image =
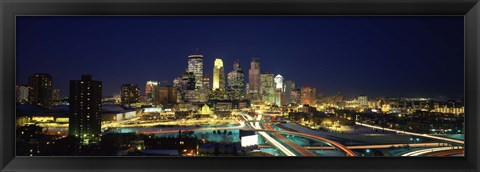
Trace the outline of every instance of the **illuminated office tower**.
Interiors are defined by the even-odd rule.
[[[290,80],[286,80],[284,86],[285,84],[285,103],[287,104],[292,103],[292,98],[291,94],[292,92],[295,88],[295,82]]]
[[[52,105],[52,78],[49,74],[43,73],[36,73],[38,74],[34,74],[29,77],[29,89],[30,87],[29,96],[29,100],[31,104],[37,105],[46,108],[50,108]]]
[[[69,135],[79,138],[82,142],[87,144],[90,143],[99,142],[101,135],[101,131],[102,91],[102,82],[100,81],[92,80],[92,75],[82,75],[81,80],[70,80],[70,86],[69,105],[70,109],[69,128]]]
[[[301,96],[300,98],[301,104],[307,104],[311,106],[315,106],[316,102],[316,88],[307,86],[305,86],[301,88]]]
[[[260,95],[260,61],[256,59],[253,59],[251,62],[251,66],[249,70],[248,93],[250,98],[255,100],[260,98],[259,93]]]
[[[212,89],[214,90],[218,90],[223,91],[225,90],[225,78],[224,71],[223,62],[220,58],[216,58],[215,63],[214,61],[213,78],[213,85]]]
[[[368,97],[364,95],[360,95],[359,97],[358,95],[357,101],[360,108],[367,108],[368,106]]]
[[[28,102],[29,94],[29,87],[25,85],[17,85],[16,88],[16,101],[19,103],[26,103]]]
[[[188,58],[188,66],[187,70],[188,72],[192,72],[195,78],[195,88],[197,89],[202,87],[203,83],[202,84],[203,72],[203,55],[198,55],[189,55]]]
[[[157,81],[147,81],[146,83],[145,90],[145,94],[146,102],[149,103],[153,103],[156,96],[157,90],[159,86],[159,82]]]
[[[274,78],[275,82],[275,86],[276,90],[281,90],[283,93],[284,89],[284,78],[279,74]]]
[[[285,92],[284,85],[284,78],[279,74],[274,78],[275,84],[275,89],[274,100],[274,104],[278,106],[281,106],[285,104],[284,95],[284,90]]]
[[[228,87],[228,91],[231,92],[232,96],[232,98],[237,100],[239,99],[243,99],[244,97],[244,74],[240,66],[240,64],[239,60],[238,60],[234,62],[233,69],[228,75],[228,81],[227,83]]]
[[[139,85],[135,84],[123,84],[121,87],[121,99],[122,105],[126,105],[130,106],[132,104],[141,102],[140,101],[140,89]]]
[[[264,73],[260,74],[260,97],[264,104],[273,104],[274,102],[275,85],[274,78],[274,74],[272,73]]]

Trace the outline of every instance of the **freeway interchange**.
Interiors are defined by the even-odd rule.
[[[219,127],[197,128],[191,130],[198,132],[217,130],[245,130],[256,131],[268,145],[260,145],[261,148],[269,147],[274,148],[280,152],[284,156],[322,156],[314,152],[319,151],[336,151],[341,153],[345,156],[364,156],[359,154],[362,150],[370,151],[370,149],[384,149],[408,147],[409,150],[397,156],[440,156],[463,155],[463,141],[423,134],[395,130],[394,133],[427,138],[438,141],[439,142],[411,143],[405,140],[405,143],[394,143],[374,144],[352,145],[346,146],[334,140],[311,133],[292,130],[285,130],[278,126],[272,121],[262,119],[269,117],[257,113],[252,116],[247,113],[241,113],[240,116],[239,125],[232,127]],[[321,142],[323,146],[311,146],[301,145],[293,141],[291,137],[285,137],[288,136],[293,136]],[[162,134],[179,132],[176,130],[158,130],[156,131],[142,131],[136,133],[143,134]],[[358,123],[357,125],[360,125],[364,127],[376,128],[376,126]],[[458,145],[453,147],[451,144],[446,144],[446,142]]]

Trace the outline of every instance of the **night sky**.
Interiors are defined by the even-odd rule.
[[[381,17],[365,16],[312,16],[308,17],[262,16],[249,17],[217,16],[142,16],[138,17],[130,16],[94,16],[34,17],[18,16],[17,21],[17,83],[27,84],[29,75],[37,72],[52,74],[54,87],[61,89],[62,95],[68,96],[69,80],[78,80],[82,74],[91,74],[95,80],[103,80],[103,95],[108,96],[119,93],[121,84],[130,83],[140,84],[143,95],[146,80],[166,80],[170,82],[176,77],[181,75],[187,67],[187,56],[197,51],[204,56],[204,74],[211,77],[214,59],[219,56],[223,59],[226,74],[231,71],[234,60],[239,59],[248,83],[248,72],[252,56],[261,60],[261,72],[270,72],[284,76],[286,80],[293,80],[298,85],[317,87],[318,92],[325,95],[332,95],[339,91],[348,96],[363,94],[370,96],[463,96],[464,78],[464,16],[385,16]]]

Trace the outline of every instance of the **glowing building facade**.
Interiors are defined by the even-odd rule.
[[[213,76],[213,85],[212,89],[214,90],[218,90],[223,91],[225,90],[225,78],[224,71],[223,62],[220,58],[216,58],[214,63]]]
[[[274,102],[275,105],[280,106],[285,105],[285,90],[284,79],[279,73],[274,79],[275,83],[275,87]]]
[[[284,89],[284,79],[279,73],[277,76],[276,75],[274,80],[275,82],[275,86],[276,90],[281,90],[283,93]]]
[[[188,58],[188,65],[187,72],[192,72],[195,78],[195,88],[198,89],[202,87],[203,83],[202,84],[203,72],[203,55],[189,55]]]

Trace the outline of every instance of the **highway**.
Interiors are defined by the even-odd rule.
[[[450,150],[454,150],[457,148],[455,147],[449,146],[451,147],[440,147],[425,149],[414,151],[407,153],[406,153],[400,156],[420,156],[425,154],[429,154],[434,152],[438,152]],[[462,149],[464,148],[459,148]]]
[[[295,143],[291,140],[280,134],[276,132],[272,132],[271,135],[282,143],[283,143],[294,149],[295,151],[299,153],[303,156],[316,156],[316,154],[312,152],[311,152],[299,145]],[[274,130],[271,126],[270,124],[264,123],[263,122],[263,127],[268,130]]]
[[[263,131],[258,131],[258,132],[265,140],[271,144],[276,148],[281,151],[284,155],[289,156],[296,156],[296,154],[291,151],[283,145],[277,141],[265,132]],[[252,122],[250,122],[252,128],[253,127],[255,129],[261,129],[259,122],[257,122],[261,120],[261,115],[258,115],[254,126],[253,124],[252,126]],[[252,116],[246,115],[249,120],[251,120],[254,118],[250,117]]]
[[[345,153],[348,156],[356,156],[356,154],[350,150],[361,149],[386,149],[396,147],[406,147],[407,145],[410,147],[425,147],[426,149],[419,150],[401,155],[404,156],[421,156],[428,153],[451,150],[451,147],[442,146],[441,143],[421,143],[411,144],[407,143],[395,144],[361,145],[351,146],[347,147],[330,139],[314,135],[294,131],[282,130],[275,130],[270,123],[263,121],[261,114],[257,114],[254,118],[247,114],[240,115],[246,120],[242,121],[238,121],[240,125],[233,127],[214,127],[190,129],[193,131],[227,130],[239,129],[255,131],[270,144],[286,156],[316,156],[316,154],[308,150],[314,150],[325,149],[327,150],[338,149]],[[464,141],[441,137],[424,134],[410,132],[380,127],[357,122],[355,124],[376,129],[382,129],[393,132],[409,135],[422,137],[460,144],[464,144]],[[294,135],[320,141],[328,144],[330,146],[310,146],[302,147],[283,135],[281,133]],[[178,132],[178,130],[160,130],[154,131],[137,132],[137,133],[148,134],[161,134]],[[458,150],[454,152],[450,152],[451,154],[460,152]]]
[[[443,143],[418,143],[414,144],[391,144],[373,145],[365,145],[351,146],[347,146],[345,147],[352,150],[357,149],[386,149],[396,147],[407,147],[405,146],[412,147],[422,147],[426,148],[427,147],[441,147],[441,144]],[[325,146],[308,146],[305,148],[314,150],[317,149],[333,149],[333,147]],[[445,147],[447,146],[446,144]]]
[[[255,123],[249,122],[252,128],[243,128],[242,130],[256,131],[269,143],[280,151],[287,156],[298,156],[286,147],[270,136],[267,132],[274,132],[285,133],[304,137],[325,142],[337,148],[343,152],[348,156],[356,156],[356,154],[344,146],[334,141],[317,136],[298,132],[282,130],[273,130],[261,129],[260,124],[261,116],[257,116],[257,119]],[[158,134],[177,133],[179,130],[159,130],[157,131],[147,131],[137,132],[137,134]],[[226,127],[228,128],[215,128],[202,128],[192,129],[192,131],[199,131],[220,130],[233,130],[239,128]],[[253,118],[247,115],[245,118],[252,122]]]
[[[348,156],[356,156],[356,154],[347,148],[343,145],[331,140],[321,137],[313,135],[298,132],[282,130],[275,130],[269,126],[266,126],[270,128],[263,129],[263,131],[269,131],[272,133],[277,133],[281,132],[304,137],[325,142],[339,149],[343,152]],[[284,143],[285,143],[300,153],[304,156],[317,156],[314,153],[309,151],[294,143],[290,140],[286,141],[286,140],[287,139],[280,134],[279,135],[281,136],[275,135],[280,140],[285,141]],[[257,130],[262,130],[261,126],[260,127],[260,123],[262,116],[261,114],[258,114],[254,124],[253,127]],[[246,118],[248,121],[252,121],[253,119],[250,115],[246,114],[245,113]],[[282,139],[282,137],[285,138],[285,139]],[[284,146],[282,145],[282,147],[286,147]],[[252,122],[249,123],[252,124]]]
[[[455,155],[463,155],[464,153],[464,149],[456,149],[452,150],[441,151],[437,152],[424,154],[427,156],[434,156],[441,157]]]
[[[388,131],[410,135],[422,137],[434,139],[446,141],[460,144],[464,145],[464,141],[447,138],[435,136],[430,135],[426,134],[417,133],[405,131],[392,129],[380,127],[379,126],[375,126],[367,124],[356,122],[355,123],[356,125],[360,125],[366,127],[383,130]]]

